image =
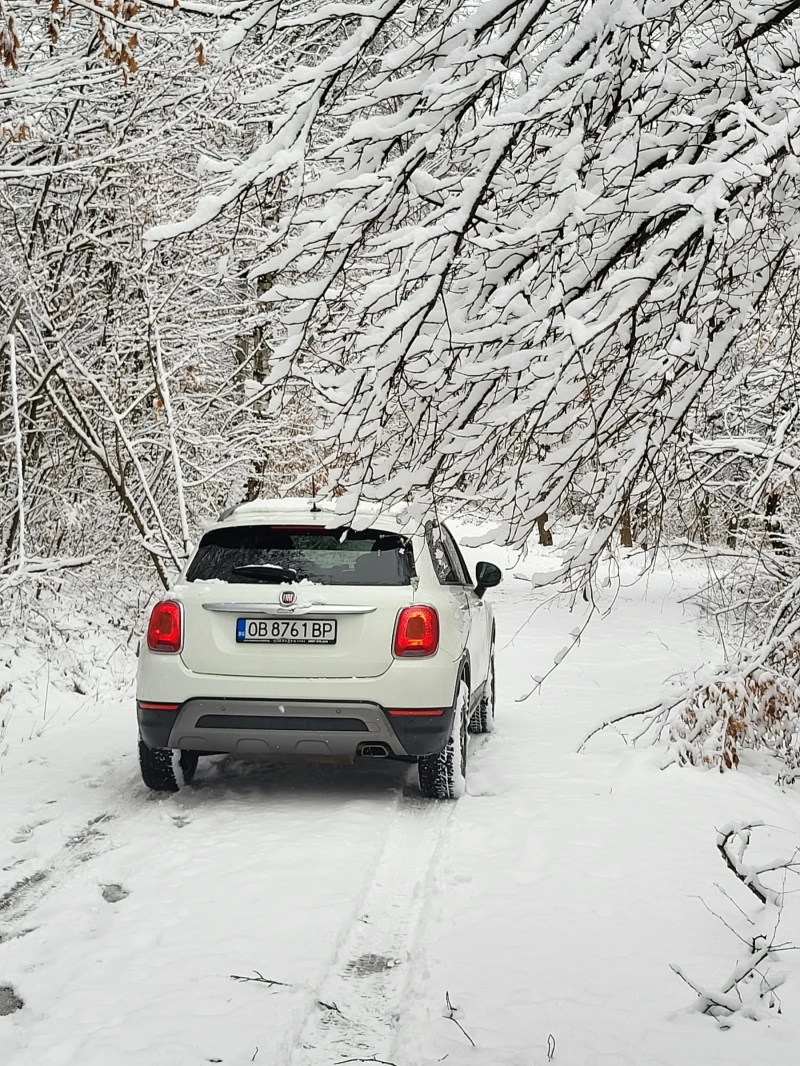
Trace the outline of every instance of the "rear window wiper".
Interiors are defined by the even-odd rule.
[[[296,581],[298,575],[296,569],[275,564],[245,564],[233,567],[232,574],[251,577],[257,580],[279,583],[283,582],[290,583]]]

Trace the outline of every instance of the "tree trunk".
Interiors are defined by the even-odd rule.
[[[627,548],[633,548],[633,542],[632,527],[630,509],[627,504],[621,516],[620,531],[620,539],[622,547]]]
[[[740,529],[740,521],[738,515],[733,515],[728,518],[726,543],[727,547],[733,549],[737,548]]]
[[[707,494],[703,494],[698,505],[698,514],[697,525],[699,542],[708,545],[710,541],[711,528],[710,509],[709,498]]]
[[[774,551],[783,555],[788,554],[789,550],[785,536],[782,522],[778,514],[778,510],[780,503],[780,491],[774,488],[770,488],[765,505],[765,525],[768,539]]]
[[[537,525],[540,545],[549,547],[553,545],[553,539],[551,530],[547,526],[548,520],[548,516],[546,512],[537,518]]]
[[[632,539],[642,547],[646,551],[648,547],[647,539],[647,534],[649,523],[649,517],[646,497],[641,496],[634,507],[633,522]]]

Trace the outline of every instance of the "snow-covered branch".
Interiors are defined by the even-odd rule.
[[[279,412],[288,386],[313,380],[325,418],[323,445],[337,451],[327,485],[345,498],[443,497],[488,507],[499,518],[494,536],[522,545],[541,516],[565,503],[584,515],[588,532],[567,551],[565,568],[591,564],[630,505],[644,476],[666,489],[675,479],[676,455],[686,424],[755,312],[795,264],[797,87],[776,57],[798,46],[795,12],[767,2],[736,11],[711,0],[672,0],[655,11],[645,0],[603,4],[574,0],[554,6],[525,0],[471,7],[386,0],[371,6],[267,3],[249,28],[294,58],[282,75],[248,95],[253,107],[270,107],[270,133],[189,219],[149,230],[150,242],[169,240],[218,220],[268,184],[279,182],[282,212],[263,240],[266,250],[251,275],[271,279],[264,296],[281,316],[267,387]],[[247,37],[244,22],[232,32],[231,48]]]

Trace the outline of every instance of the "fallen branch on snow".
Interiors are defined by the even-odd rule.
[[[784,902],[784,894],[769,887],[760,877],[765,873],[797,871],[796,853],[788,860],[778,860],[757,866],[745,863],[745,853],[750,844],[752,830],[764,823],[730,823],[717,832],[717,848],[730,871],[757,899],[763,910],[756,921],[749,917],[739,905],[730,900],[750,925],[749,936],[742,935],[703,901],[705,907],[741,940],[749,950],[749,956],[738,962],[730,977],[719,990],[712,989],[688,977],[680,966],[670,963],[670,968],[696,993],[697,999],[687,1010],[709,1015],[719,1020],[736,1013],[753,1020],[764,1017],[759,1005],[765,1001],[769,1010],[777,1007],[780,1013],[780,1004],[775,992],[785,980],[785,974],[761,970],[762,965],[772,962],[778,952],[795,949],[793,944],[775,944]],[[724,889],[719,889],[729,898]]]
[[[338,1060],[335,1066],[346,1066],[346,1064],[359,1063],[375,1063],[380,1065],[378,1066],[396,1066],[395,1063],[380,1059],[373,1056],[369,1058],[350,1058],[343,1060]]]
[[[668,716],[686,697],[687,693],[683,692],[673,700],[668,701],[627,712],[604,721],[590,731],[581,742],[577,749],[577,753],[582,752],[591,739],[601,732],[622,722],[633,718],[650,716],[645,728],[636,736],[637,740],[657,724],[665,724]]]
[[[473,1047],[476,1047],[475,1043],[471,1037],[464,1028],[459,1021],[454,1017],[457,1010],[452,1004],[449,996],[449,992],[446,992],[446,1008],[447,1012],[446,1017],[455,1023]]]
[[[730,823],[717,833],[717,848],[731,871],[756,897],[763,905],[772,904],[776,906],[782,906],[782,895],[769,888],[762,883],[759,875],[777,870],[787,870],[796,868],[795,856],[789,861],[776,860],[775,862],[754,867],[744,863],[744,853],[750,843],[751,831],[764,825],[760,821],[748,824]],[[731,850],[734,840],[739,840],[738,853]]]
[[[691,980],[677,964],[670,964],[670,968],[697,994],[698,999],[688,1010],[715,1016],[719,1010],[725,1017],[737,1012],[753,1020],[758,1020],[762,1016],[755,1006],[744,1003],[738,986],[753,976],[761,964],[769,958],[771,947],[767,944],[753,956],[739,963],[731,976],[720,991],[713,991]],[[762,999],[777,989],[784,979],[782,975],[772,983],[763,978],[758,997]]]
[[[321,1000],[318,1000],[318,1005],[325,1010],[340,1014],[342,1014],[341,1010],[335,1002],[327,1003]]]
[[[253,970],[255,976],[229,975],[231,979],[241,982],[246,982],[261,983],[270,986],[292,987],[287,983],[265,978],[260,972]]]

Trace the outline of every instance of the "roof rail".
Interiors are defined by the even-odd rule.
[[[227,508],[219,514],[217,521],[223,521],[230,517],[237,510],[241,503],[237,503]]]

